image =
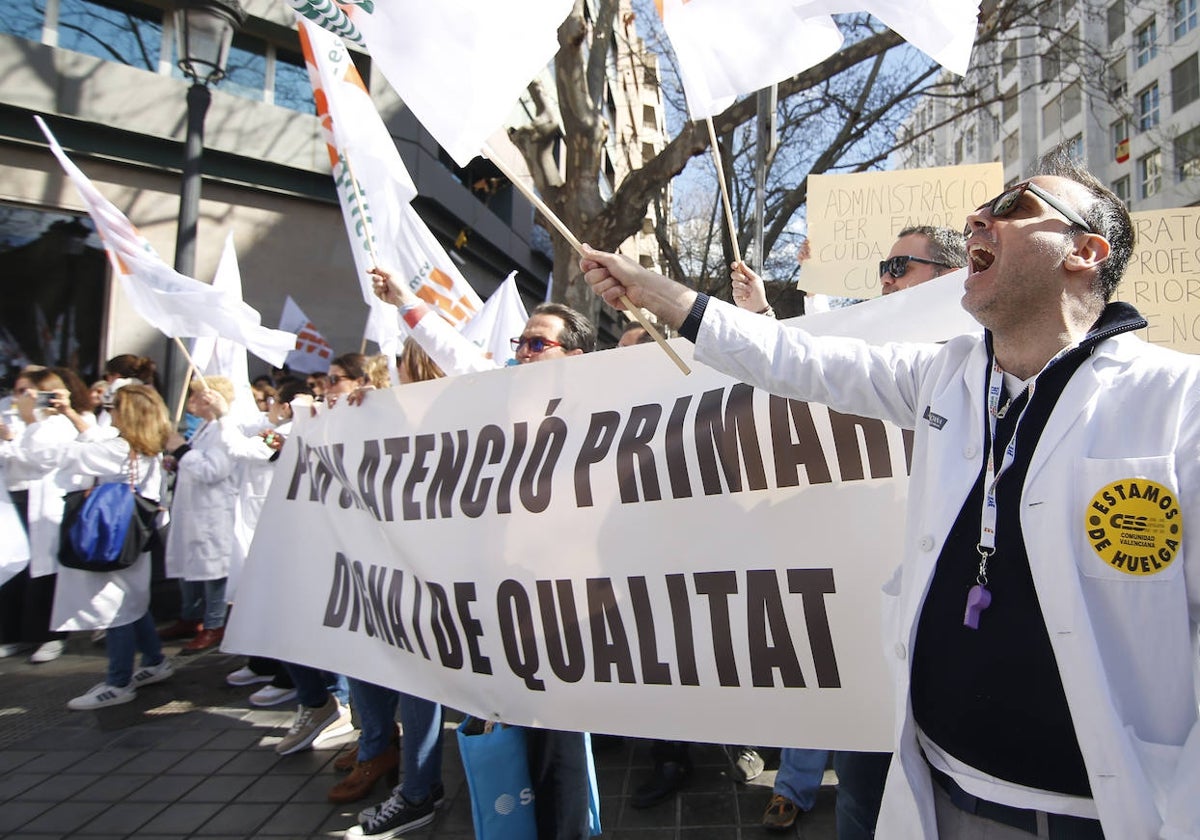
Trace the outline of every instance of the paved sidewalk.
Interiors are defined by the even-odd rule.
[[[355,736],[334,739],[313,750],[282,758],[272,750],[290,723],[294,709],[254,710],[245,699],[253,689],[227,687],[223,676],[243,664],[243,658],[215,652],[174,660],[179,672],[169,681],[143,688],[133,703],[92,712],[70,712],[65,702],[104,678],[105,652],[80,634],[69,641],[67,654],[51,664],[32,666],[22,656],[0,660],[0,837],[170,840],[268,837],[339,838],[361,808],[386,796],[382,782],[371,799],[345,807],[328,804],[324,797],[338,777],[330,765],[339,748]],[[733,783],[720,748],[699,744],[692,750],[697,769],[687,790],[672,801],[644,811],[627,807],[627,796],[649,769],[648,742],[625,738],[614,744],[600,743],[595,751],[605,837],[620,840],[713,840],[834,837],[832,773],[828,772],[815,809],[798,821],[795,829],[781,834],[768,833],[758,824],[771,792],[773,768],[748,785]],[[406,836],[452,840],[473,838],[469,800],[452,730],[461,716],[452,712],[447,719],[444,766],[446,802],[431,826]],[[777,751],[768,751],[768,768],[777,763]]]

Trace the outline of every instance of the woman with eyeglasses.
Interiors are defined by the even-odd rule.
[[[325,401],[332,405],[341,398],[371,383],[368,368],[368,357],[360,353],[346,353],[332,360],[326,377],[328,384],[324,393]]]

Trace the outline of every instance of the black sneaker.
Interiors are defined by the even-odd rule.
[[[438,781],[432,786],[430,795],[433,801],[433,805],[435,809],[439,809],[443,806],[445,798],[445,790],[442,782]],[[358,813],[357,818],[360,824],[366,823],[370,819],[374,818],[375,814],[385,805],[388,800],[383,801],[365,808]],[[403,783],[394,788],[392,795],[398,795]]]
[[[414,804],[405,799],[398,789],[361,823],[348,829],[343,836],[347,840],[361,840],[366,837],[372,840],[390,840],[410,831],[426,826],[433,821],[435,812],[434,797],[429,795],[420,803]]]

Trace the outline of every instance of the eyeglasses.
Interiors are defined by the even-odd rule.
[[[1089,233],[1097,233],[1093,227],[1077,212],[1032,182],[1026,181],[1015,185],[992,200],[980,206],[977,211],[987,207],[994,218],[1006,217],[1015,210],[1020,199],[1026,191],[1032,192],[1074,225]],[[970,231],[969,224],[965,232],[969,237]]]
[[[536,336],[528,337],[511,338],[510,343],[515,353],[519,352],[523,346],[527,346],[530,353],[536,354],[544,351],[549,348],[556,347],[563,347],[562,343]]]
[[[326,377],[330,385],[336,385],[343,380],[349,380],[352,378],[345,375],[329,374]]]
[[[902,277],[907,273],[909,262],[915,262],[949,268],[955,267],[946,263],[908,255],[899,255],[880,261],[879,266],[879,272],[881,277],[886,273],[897,279]]]

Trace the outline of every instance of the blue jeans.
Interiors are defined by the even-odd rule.
[[[539,838],[554,838],[558,840],[586,840],[591,836],[590,793],[590,774],[585,733],[525,728],[530,775],[535,797],[535,811]]]
[[[401,792],[408,802],[419,803],[432,793],[433,786],[441,782],[443,725],[441,705],[428,700],[399,693],[399,708],[403,737],[403,778]]]
[[[892,753],[839,751],[834,754],[834,767],[839,780],[836,802],[836,820],[838,840],[871,840],[874,836],[885,782]]]
[[[799,806],[802,811],[810,811],[815,803],[816,795],[821,785],[823,773],[828,761],[828,750],[784,748],[781,753],[780,766],[777,773],[773,793],[783,795]]]
[[[135,652],[140,651],[142,655],[142,667],[156,666],[163,661],[164,657],[153,617],[148,610],[142,617],[131,623],[107,628],[105,640],[108,657],[108,665],[106,683],[111,686],[122,687],[128,686],[132,680]]]
[[[347,682],[344,676],[323,671],[299,664],[284,662],[283,665],[290,676],[297,691],[297,699],[300,705],[311,708],[318,708],[324,705],[330,695],[335,696],[344,706],[348,701],[349,694]]]
[[[216,629],[224,627],[227,607],[226,598],[226,588],[227,578],[201,581],[191,581],[180,579],[179,584],[181,596],[181,621],[198,622],[202,620],[204,629]]]
[[[352,707],[356,712],[360,726],[357,757],[360,762],[368,761],[387,751],[395,730],[395,719],[399,693],[393,689],[380,686],[349,677],[348,682]]]

